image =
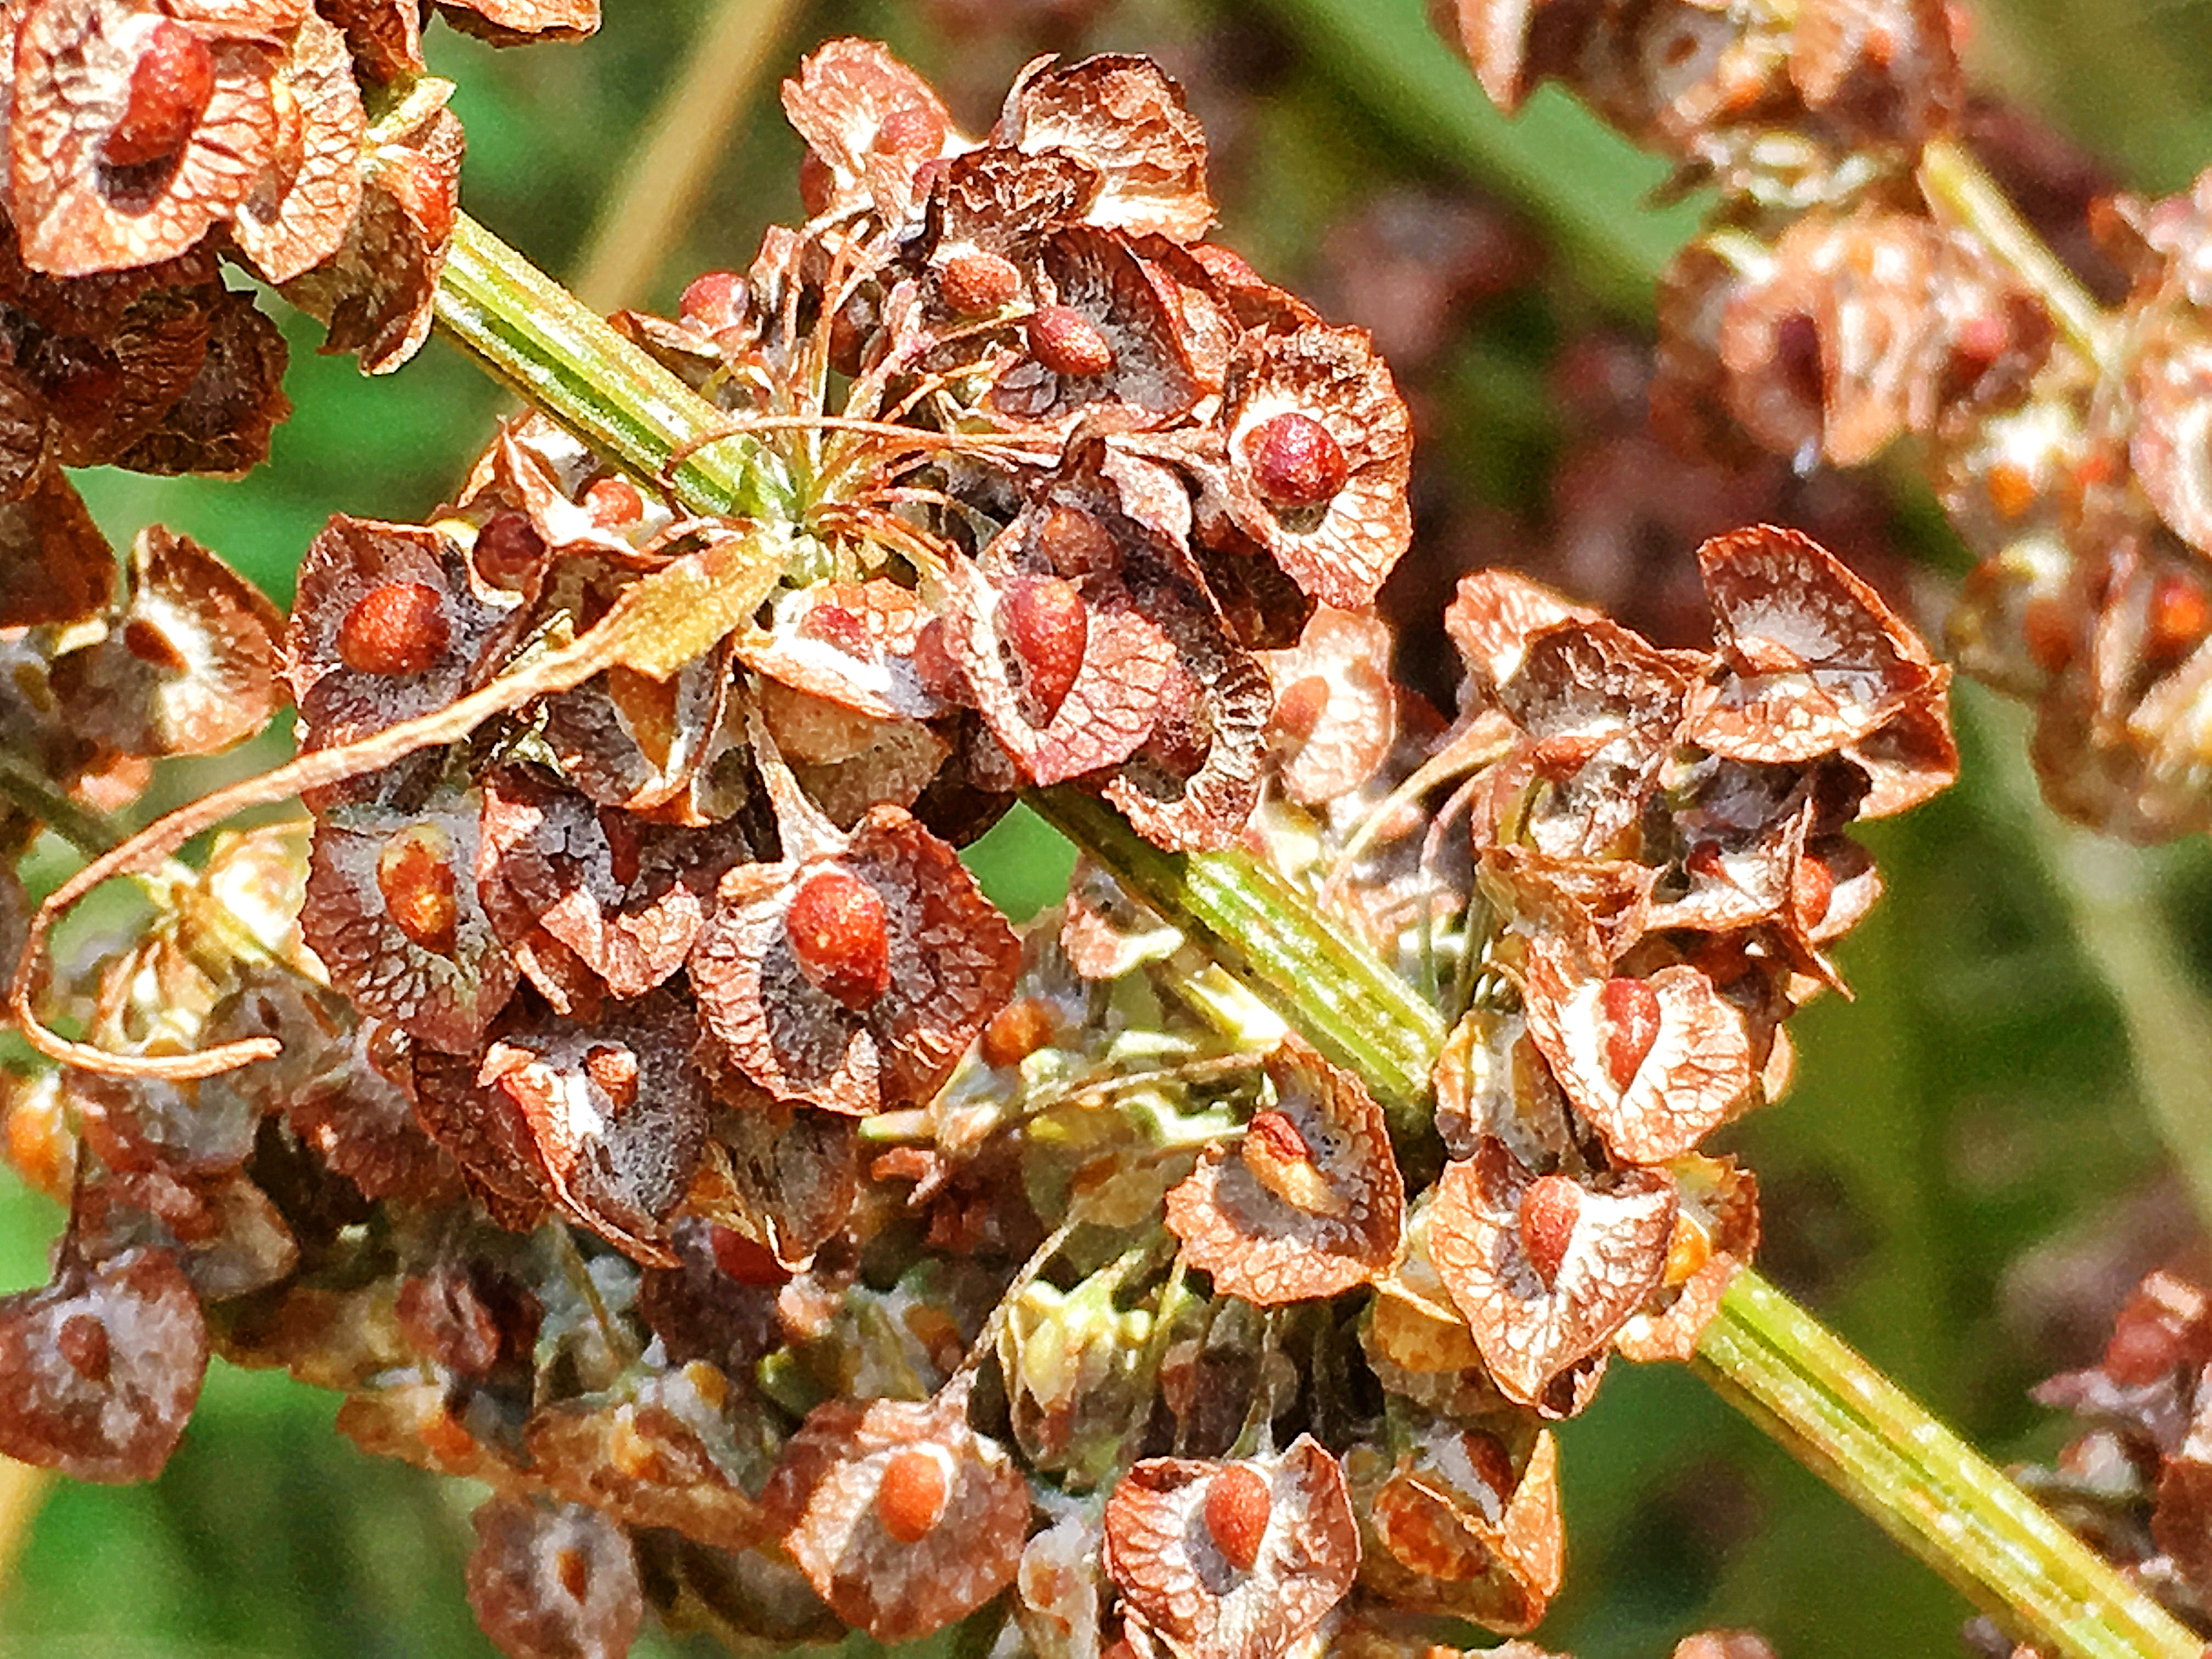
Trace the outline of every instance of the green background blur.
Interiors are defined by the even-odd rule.
[[[1736,1138],[1762,1177],[1772,1233],[1764,1264],[1897,1378],[2000,1456],[2047,1456],[2063,1436],[2023,1395],[2027,1382],[2094,1350],[2097,1322],[2144,1267],[2195,1259],[2199,1240],[2137,1097],[2123,1024],[2077,948],[2046,870],[2052,840],[2024,805],[2018,721],[1972,687],[1961,694],[1966,779],[1944,802],[1872,834],[1891,892],[1843,956],[1857,1000],[1826,1000],[1802,1018],[1797,1091]],[[1089,40],[1209,67],[1236,89],[1235,170],[1220,179],[1224,240],[1295,288],[1328,224],[1385,184],[1498,187],[1560,234],[1539,299],[1480,314],[1436,372],[1454,464],[1508,505],[1527,483],[1500,457],[1546,452],[1541,361],[1559,334],[1602,313],[1638,320],[1652,267],[1687,222],[1635,207],[1653,174],[1548,97],[1507,129],[1425,29],[1420,0],[1124,0]],[[148,1488],[51,1487],[0,1587],[0,1656],[483,1656],[461,1589],[471,1492],[356,1454],[329,1428],[336,1401],[286,1381],[216,1369],[182,1451]],[[1787,1656],[1954,1653],[1966,1606],[1680,1370],[1618,1365],[1591,1413],[1563,1431],[1570,1583],[1539,1638],[1593,1659],[1666,1652],[1682,1632],[1715,1623],[1757,1626]],[[294,420],[277,433],[273,462],[238,486],[91,474],[84,490],[118,544],[154,519],[201,537],[285,599],[294,563],[329,513],[415,518],[452,494],[505,399],[442,342],[388,382],[364,381],[292,319]],[[464,198],[471,211],[554,272],[570,275],[647,112],[722,0],[606,0],[606,29],[592,43],[495,54],[441,29],[431,39],[433,68],[454,78],[471,143]],[[2212,152],[2212,6],[2117,0],[1976,0],[1979,76],[2042,111],[2142,188],[2179,188]],[[771,92],[803,47],[840,32],[875,33],[953,86],[957,114],[980,125],[1020,53],[1005,41],[948,51],[918,3],[800,5],[683,238],[635,302],[666,307],[694,270],[746,264],[764,223],[798,216],[793,139]],[[995,836],[981,860],[996,893],[1017,910],[1049,899],[1066,854],[1018,822]],[[56,1212],[10,1183],[0,1188],[0,1286],[40,1282]],[[2212,864],[2195,848],[2160,855],[2166,891],[2185,918],[2208,915]],[[1956,578],[1961,556],[1923,522],[1920,549],[1936,578]],[[2212,962],[2212,928],[2195,921],[2197,967]],[[641,1654],[684,1650],[648,1637]]]

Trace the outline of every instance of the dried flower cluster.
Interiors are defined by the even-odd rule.
[[[2212,827],[2204,683],[2212,671],[2212,521],[2203,511],[2202,273],[2208,186],[2159,204],[2122,197],[2100,204],[2087,225],[2132,283],[2118,312],[2103,315],[2054,261],[2041,269],[1998,248],[1960,206],[1952,180],[1972,171],[1953,10],[1940,4],[1829,0],[1718,8],[1679,0],[1656,6],[1460,0],[1462,40],[1486,90],[1510,109],[1540,79],[1563,80],[1627,134],[1677,163],[1683,183],[1717,185],[1721,199],[1707,231],[1679,255],[1661,284],[1661,373],[1652,397],[1660,427],[1688,453],[1732,456],[1754,447],[1814,465],[1858,465],[1909,434],[1956,526],[1980,561],[1948,624],[1952,645],[1966,671],[2037,705],[2034,762],[2051,804],[2087,823],[2142,841]]]
[[[278,1058],[186,1082],[118,1061],[14,1085],[9,1152],[73,1209],[55,1282],[0,1301],[0,1449],[98,1480],[153,1474],[182,1431],[210,1351],[345,1391],[339,1425],[365,1448],[489,1484],[468,1581],[479,1621],[508,1654],[623,1653],[647,1610],[744,1644],[916,1638],[963,1622],[979,1651],[1069,1655],[1437,1654],[1457,1620],[1527,1631],[1560,1581],[1555,1419],[1586,1404],[1608,1355],[1684,1356],[1758,1233],[1751,1177],[1701,1141],[1784,1086],[1788,1013],[1821,988],[1880,883],[1847,827],[1923,800],[1953,774],[1944,672],[1871,589],[1802,535],[1759,527],[1702,550],[1716,644],[1671,652],[1525,580],[1470,577],[1449,617],[1467,685],[1450,727],[1391,683],[1389,630],[1364,610],[1407,542],[1408,417],[1372,348],[1209,245],[1204,141],[1172,82],[1140,58],[1032,65],[980,141],[881,47],[835,42],[786,86],[812,219],[769,234],[751,270],[693,283],[678,319],[619,322],[726,412],[754,483],[751,517],[702,521],[537,416],[502,430],[455,505],[423,526],[335,519],[307,552],[288,624],[223,619],[171,652],[192,665],[258,648],[260,711],[281,678],[321,773],[311,824],[229,838],[130,952],[64,981],[53,1000],[108,1055],[148,1059],[273,1036]],[[1456,1024],[1431,1119],[1400,1120],[1097,872],[1019,934],[989,905],[955,853],[1026,788],[1060,785],[1100,795],[1161,848],[1256,850],[1441,999]],[[528,677],[617,617],[632,656],[545,696]],[[464,706],[482,714],[457,742],[411,746],[408,723]],[[391,40],[381,7],[344,18],[357,52]],[[130,617],[102,625],[133,663],[151,661]],[[1692,1638],[1684,1655],[1760,1651],[1739,1635]],[[1433,821],[1417,803],[1466,781]]]
[[[2155,1272],[2143,1280],[2120,1311],[2098,1365],[2051,1378],[2033,1391],[2039,1403],[2069,1412],[2081,1421],[2081,1432],[2061,1453],[2056,1468],[2027,1471],[2023,1482],[2068,1525],[2198,1633],[2212,1632],[2212,1392],[2206,1369],[2212,1362],[2212,1298],[2201,1286],[2169,1273]]]

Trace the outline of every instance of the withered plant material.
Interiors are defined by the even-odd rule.
[[[1351,1589],[1360,1563],[1360,1540],[1344,1476],[1334,1457],[1310,1437],[1303,1436],[1283,1453],[1231,1462],[1159,1458],[1136,1463],[1108,1496],[1104,1522],[1104,1570],[1121,1595],[1129,1639],[1145,1653],[1221,1655],[1221,1659],[1267,1659],[1285,1652],[1322,1620]]]
[[[1668,1166],[1678,1191],[1679,1206],[1661,1289],[1619,1333],[1615,1346],[1632,1361],[1688,1360],[1738,1270],[1748,1263],[1760,1236],[1757,1183],[1752,1173],[1732,1158],[1685,1158]]]
[[[1554,1383],[1576,1365],[1598,1356],[1662,1281],[1678,1206],[1674,1183],[1662,1171],[1633,1169],[1595,1183],[1560,1174],[1533,1175],[1498,1141],[1489,1141],[1471,1158],[1449,1164],[1438,1184],[1428,1228],[1431,1255],[1454,1301],[1466,1316],[1485,1362],[1509,1398],[1539,1407],[1548,1404]]]
[[[763,1500],[784,1532],[784,1544],[815,1589],[842,1619],[882,1642],[911,1640],[945,1627],[990,1600],[1014,1579],[1030,1523],[1030,1494],[1022,1473],[997,1443],[975,1433],[966,1423],[966,1391],[963,1388],[927,1403],[879,1399],[864,1407],[836,1400],[816,1407],[787,1447]]]
[[[1181,89],[1148,58],[1102,54],[1062,68],[1033,64],[1010,92],[993,140],[1030,155],[1060,151],[1080,157],[1099,171],[1103,182],[1084,215],[1089,222],[1137,236],[1157,234],[1182,244],[1199,241],[1215,217],[1206,184],[1207,147],[1202,128],[1188,109]]]
[[[600,0],[438,0],[437,12],[455,27],[500,45],[519,44],[538,39],[579,39],[595,32],[600,22]]]
[[[1390,631],[1378,618],[1328,607],[1316,611],[1294,647],[1261,653],[1275,691],[1269,736],[1278,752],[1275,769],[1288,795],[1304,805],[1317,805],[1356,789],[1378,771],[1397,738],[1397,692],[1389,671]]]
[[[569,1504],[550,1508],[527,1498],[494,1496],[478,1505],[471,1518],[478,1540],[467,1564],[468,1596],[479,1625],[509,1659],[623,1659],[642,1624],[644,1607],[630,1544],[622,1531],[593,1510]]]
[[[234,212],[231,232],[242,250],[270,283],[283,285],[331,257],[343,245],[362,203],[362,159],[367,118],[343,33],[316,12],[308,12],[294,34],[280,76],[296,113],[297,131],[283,132],[267,164]]]
[[[1010,994],[1019,945],[949,848],[897,807],[878,807],[862,818],[848,840],[802,860],[740,866],[723,878],[689,963],[704,1024],[740,1071],[777,1099],[856,1115],[926,1099],[943,1080],[969,1042]]]
[[[197,1402],[210,1345],[198,1297],[172,1255],[158,1249],[130,1249],[105,1261],[85,1261],[71,1249],[50,1285],[0,1299],[0,1453],[88,1481],[118,1483],[151,1480],[166,1465]]]
[[[1359,1079],[1292,1038],[1267,1063],[1272,1100],[1252,1115],[1236,1148],[1211,1147],[1195,1171],[1165,1197],[1167,1225],[1182,1241],[1185,1261],[1212,1276],[1215,1291],[1263,1305],[1334,1296],[1370,1281],[1389,1268],[1399,1252],[1405,1193],[1382,1112]]]
[[[1355,1493],[1368,1546],[1361,1581],[1400,1607],[1469,1619],[1493,1631],[1510,1634],[1535,1626],[1563,1580],[1564,1546],[1554,1439],[1549,1431],[1509,1417],[1492,1415],[1482,1427],[1424,1417],[1412,1425],[1406,1450],[1392,1464],[1377,1450],[1362,1450],[1353,1460]]]

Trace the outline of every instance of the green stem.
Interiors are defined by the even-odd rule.
[[[100,855],[118,843],[124,837],[104,816],[74,801],[41,774],[13,755],[0,751],[0,797],[34,817],[88,857]]]
[[[1741,1274],[1701,1348],[1701,1370],[1857,1505],[2032,1641],[2083,1659],[2200,1656],[2198,1644],[1912,1401],[1813,1321],[1748,1272]],[[1334,1060],[1362,1073],[1408,1146],[1428,1141],[1428,1077],[1444,1033],[1439,1016],[1361,945],[1319,915],[1294,888],[1238,854],[1170,854],[1151,847],[1096,799],[1057,790],[1036,797],[1038,809]],[[736,441],[701,448],[726,430],[720,415],[478,227],[465,221],[457,234],[439,299],[440,324],[526,398],[639,476],[662,480],[695,512],[753,509],[764,493],[747,471],[750,447]]]

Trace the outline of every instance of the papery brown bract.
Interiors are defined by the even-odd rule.
[[[1206,184],[1207,147],[1201,126],[1186,107],[1182,89],[1147,58],[1101,54],[1062,68],[1032,65],[1010,91],[993,140],[1026,153],[1064,151],[1097,167],[1103,182],[1085,214],[1087,222],[1136,236],[1158,234],[1180,243],[1197,242],[1215,217]]]
[[[948,112],[930,86],[877,43],[844,38],[825,44],[805,60],[797,76],[783,83],[782,101],[786,114],[828,173],[829,191],[809,208],[817,216],[872,205],[891,225],[902,223],[916,205],[919,168],[944,153],[953,131]]]
[[[817,1407],[789,1443],[763,1500],[784,1534],[784,1544],[819,1595],[848,1623],[885,1642],[913,1639],[945,1626],[999,1594],[1014,1578],[1030,1521],[1027,1481],[1000,1446],[967,1426],[964,1390],[927,1403],[879,1399],[863,1407],[836,1400]],[[886,1477],[900,1459],[925,1458],[936,1477],[934,1514],[915,1514],[894,1499],[890,1515],[884,1514]]]
[[[495,1496],[480,1504],[472,1518],[478,1541],[467,1563],[468,1595],[480,1627],[508,1659],[623,1659],[642,1623],[644,1610],[635,1559],[623,1532],[596,1510],[569,1504],[551,1509],[530,1499]]]
[[[579,39],[595,32],[600,22],[600,0],[437,0],[437,12],[456,28],[501,46],[544,39]]]
[[[1621,1329],[1615,1344],[1624,1357],[1639,1363],[1689,1360],[1736,1273],[1749,1262],[1760,1236],[1757,1182],[1751,1171],[1731,1158],[1689,1158],[1669,1165],[1680,1200],[1662,1284],[1652,1297]]]
[[[150,1480],[162,1470],[196,1404],[208,1357],[208,1338],[198,1297],[172,1255],[159,1249],[134,1249],[89,1264],[70,1253],[49,1286],[0,1299],[0,1445],[6,1455],[91,1481],[118,1483]]]
[[[1212,1275],[1216,1291],[1267,1305],[1335,1295],[1370,1280],[1389,1267],[1399,1251],[1405,1193],[1382,1111],[1358,1079],[1291,1038],[1268,1064],[1273,1103],[1255,1115],[1238,1149],[1212,1148],[1192,1175],[1166,1195],[1166,1224],[1182,1240],[1186,1263]]]
[[[234,213],[232,234],[263,276],[274,285],[289,282],[337,253],[362,203],[361,154],[368,122],[343,34],[319,15],[310,11],[299,24],[279,75],[298,112],[298,133],[279,145]]]
[[[1296,647],[1261,655],[1273,686],[1275,705],[1270,729],[1283,787],[1293,800],[1315,805],[1353,790],[1374,775],[1397,738],[1397,692],[1390,674],[1390,630],[1377,618],[1326,608],[1316,611]]]
[[[1218,1656],[1220,1659],[1275,1659],[1314,1627],[1350,1589],[1360,1562],[1360,1541],[1342,1471],[1333,1456],[1310,1437],[1303,1436],[1283,1453],[1230,1462],[1164,1458],[1143,1461],[1130,1469],[1108,1496],[1104,1521],[1104,1569],[1121,1595],[1130,1636],[1147,1653]],[[1215,1486],[1238,1470],[1263,1482],[1267,1504],[1245,1565],[1233,1562],[1207,1519]]]
[[[1449,1164],[1437,1188],[1429,1227],[1430,1252],[1453,1300],[1466,1316],[1485,1362],[1509,1398],[1540,1407],[1553,1405],[1553,1383],[1576,1364],[1598,1355],[1658,1286],[1664,1274],[1678,1203],[1674,1184],[1662,1171],[1632,1170],[1600,1183],[1579,1184],[1581,1196],[1549,1278],[1540,1273],[1524,1239],[1523,1199],[1536,1179],[1500,1142],[1490,1141],[1473,1158]]]

